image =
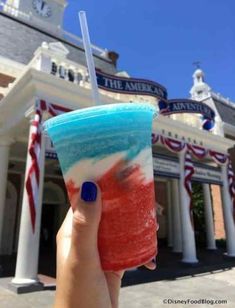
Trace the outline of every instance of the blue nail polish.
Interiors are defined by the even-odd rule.
[[[97,186],[92,182],[85,182],[82,184],[81,193],[81,199],[86,202],[92,202],[96,201],[97,195]]]

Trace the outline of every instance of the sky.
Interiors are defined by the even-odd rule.
[[[205,79],[215,93],[219,93],[235,102],[235,0],[229,0],[128,0],[68,0],[64,21],[64,29],[81,36],[79,21],[77,15],[78,11],[85,10],[87,17],[90,35],[92,43],[100,47],[116,51],[120,56],[118,62],[118,71],[126,70],[132,77],[149,79],[158,82],[167,88],[169,98],[187,98],[192,84],[192,75],[196,68],[193,63],[200,60],[201,69],[205,72]]]

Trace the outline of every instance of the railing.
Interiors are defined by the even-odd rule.
[[[33,20],[35,21],[38,27],[45,31],[45,30],[55,36],[58,36],[66,41],[75,45],[81,48],[83,48],[83,43],[81,38],[63,29],[59,26],[53,28],[51,23],[47,22],[48,21],[43,21],[39,18],[29,13],[28,14],[18,9],[11,5],[9,5],[2,1],[0,1],[0,11],[2,11],[12,16],[16,17],[24,22],[28,23]],[[107,49],[104,49],[97,46],[93,44],[91,44],[91,46],[93,54],[97,55],[97,56],[105,58],[106,60],[110,60],[107,55]]]
[[[28,65],[29,68],[32,67],[40,71],[53,75],[58,78],[83,86],[87,83],[89,83],[87,69],[86,67],[70,60],[66,58],[66,53],[62,50],[55,51],[51,45],[45,42],[36,50],[34,54],[35,55],[31,62]]]
[[[218,93],[212,92],[211,95],[213,98],[226,104],[231,106],[231,107],[235,108],[235,103],[230,100],[229,98],[225,98],[221,95]]]
[[[90,89],[91,87],[87,67],[78,63],[72,61],[68,59],[66,53],[63,49],[59,49],[60,46],[55,46],[56,43],[49,43],[44,42],[34,53],[34,58],[30,62],[25,69],[26,70],[33,68],[37,69],[39,71],[52,75],[57,78],[77,85],[83,88]],[[129,101],[133,100],[133,94],[131,97],[117,93],[110,92],[100,89],[100,93],[105,95],[114,99],[125,101]]]

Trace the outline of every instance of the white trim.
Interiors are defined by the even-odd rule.
[[[219,94],[220,93],[211,92],[211,97],[214,99],[218,100],[218,101],[226,104],[235,109],[235,103],[233,102],[228,98],[226,98]]]
[[[185,142],[192,143],[193,140],[197,141],[197,145],[200,145],[208,149],[214,150],[219,152],[226,153],[228,149],[234,146],[234,141],[231,140],[218,135],[215,135],[207,131],[198,129],[194,127],[189,126],[184,123],[159,115],[155,120],[153,124],[153,132],[170,138],[177,139],[181,141],[185,138]],[[174,138],[174,134],[178,134],[178,138]],[[168,134],[172,132],[172,137]]]
[[[224,134],[228,134],[235,137],[235,126],[224,122],[223,125],[224,130]],[[234,121],[235,123],[235,119],[234,117]],[[235,141],[234,142],[235,144]]]
[[[21,78],[17,79],[14,84],[5,97],[1,100],[0,109],[0,123],[2,121],[5,125],[3,129],[7,131],[14,127],[25,118],[25,112],[32,107],[32,97],[39,97],[49,102],[58,104],[65,107],[75,110],[75,109],[82,108],[94,105],[91,98],[91,89],[82,87],[76,84],[57,78],[52,75],[42,72],[36,70],[31,68],[24,72]],[[105,104],[120,102],[112,97],[109,97],[101,94],[100,97],[102,102]],[[9,119],[6,123],[5,119]]]
[[[0,55],[0,72],[3,74],[7,75],[11,77],[19,77],[19,76],[22,72],[26,66],[26,65],[20,63],[12,60],[8,58],[4,57]]]

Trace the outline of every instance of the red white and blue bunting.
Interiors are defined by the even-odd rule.
[[[225,164],[228,160],[228,155],[221,153],[210,150],[209,149],[209,154],[212,159],[218,164],[221,165]]]
[[[187,144],[183,141],[181,141],[155,134],[152,134],[152,144],[160,143],[166,147],[169,151],[173,152],[178,153],[185,149],[185,145],[187,148],[185,159],[185,174],[184,185],[187,192],[191,200],[192,193],[191,182],[192,177],[194,172],[193,163],[191,159],[191,153],[196,159],[200,160],[205,158],[209,156],[211,158],[219,165],[223,165],[228,163],[228,174],[229,192],[232,200],[233,206],[233,210],[234,220],[235,222],[235,176],[233,171],[231,162],[229,158],[229,155],[206,149],[206,148],[197,145]],[[192,204],[190,200],[190,208],[191,222],[192,220]]]
[[[200,146],[188,144],[187,143],[187,147],[190,152],[194,157],[200,160],[200,159],[204,159],[208,154],[208,150]]]
[[[161,141],[163,145],[165,145],[168,150],[175,153],[177,152],[177,153],[182,151],[185,147],[185,143],[171,138],[161,138]]]
[[[152,133],[152,144],[154,144],[158,142],[160,137],[159,136],[159,135]]]
[[[54,104],[49,104],[42,100],[36,101],[34,119],[31,125],[33,126],[32,132],[30,138],[30,142],[28,150],[29,154],[31,158],[31,163],[28,170],[28,174],[26,176],[26,180],[25,184],[28,197],[30,214],[33,233],[35,232],[35,226],[37,209],[36,208],[37,204],[37,200],[39,192],[40,170],[40,155],[41,151],[42,131],[42,118],[44,112],[48,112],[51,116],[55,116],[65,112],[72,111],[68,109]]]
[[[228,180],[229,190],[232,201],[233,209],[232,208],[233,212],[233,217],[235,221],[235,177],[234,172],[232,166],[231,160],[229,160],[228,167]]]

